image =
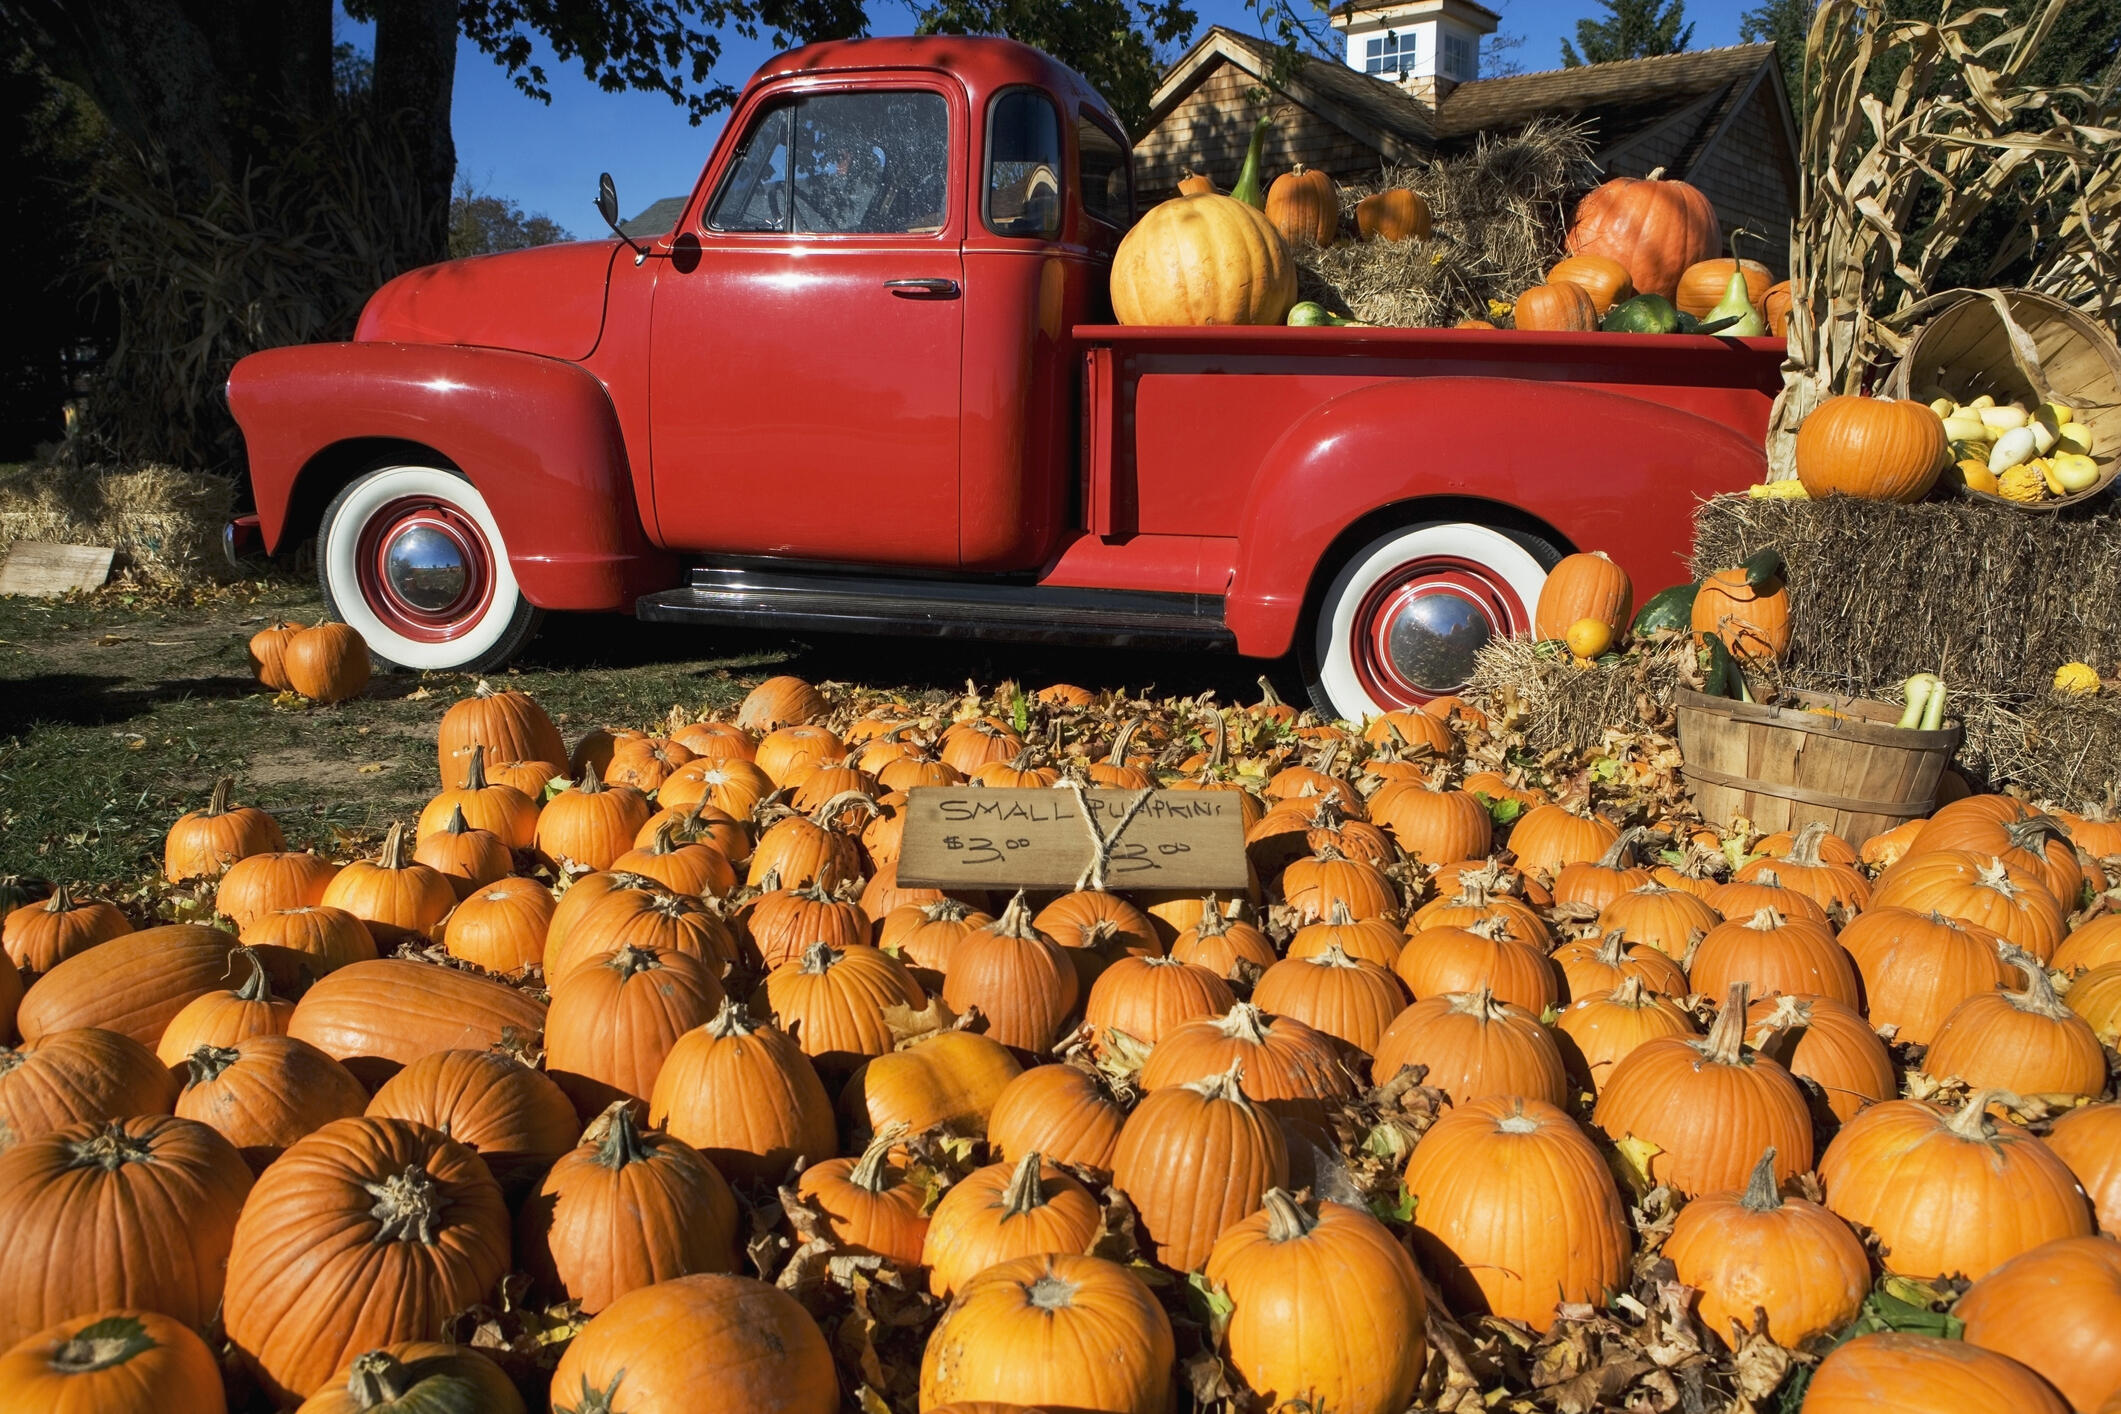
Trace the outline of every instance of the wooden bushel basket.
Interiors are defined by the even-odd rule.
[[[1707,822],[1722,827],[1743,816],[1762,832],[1794,831],[1817,820],[1858,848],[1867,839],[1933,811],[1940,777],[1963,738],[1958,723],[1933,732],[1898,728],[1901,709],[1879,702],[1800,692],[1788,694],[1801,705],[1831,708],[1845,717],[1712,697],[1681,687],[1676,696],[1675,711],[1684,775],[1694,802]]]

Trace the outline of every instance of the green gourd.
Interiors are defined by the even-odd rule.
[[[1272,116],[1262,116],[1256,123],[1239,176],[1229,193],[1231,197],[1257,209],[1264,210],[1265,195],[1260,176],[1264,140],[1273,123]]]

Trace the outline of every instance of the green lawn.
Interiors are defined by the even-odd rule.
[[[246,668],[244,641],[274,617],[315,621],[321,606],[314,588],[292,581],[269,581],[173,599],[111,590],[60,601],[0,598],[0,871],[103,885],[134,882],[158,869],[162,835],[175,816],[202,803],[217,775],[234,775],[238,800],[273,810],[293,846],[338,852],[417,810],[439,784],[432,742],[440,716],[476,680],[455,674],[397,674],[375,679],[362,699],[325,708],[264,693]],[[1191,695],[1214,688],[1222,701],[1256,700],[1260,663],[1230,657],[1043,649],[876,638],[819,638],[649,625],[614,616],[556,616],[506,679],[544,702],[570,740],[596,724],[646,725],[664,720],[675,703],[701,713],[731,710],[753,683],[776,671],[954,699],[971,677],[987,688],[1008,677],[1035,687],[1053,681]],[[1274,676],[1285,697],[1301,688],[1284,666]]]

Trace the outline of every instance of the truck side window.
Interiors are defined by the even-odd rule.
[[[1059,117],[1049,97],[1035,89],[1012,89],[995,98],[990,107],[987,143],[987,174],[984,218],[989,231],[1002,236],[1051,239],[1060,235],[1063,209],[1060,176],[1064,163]]]
[[[710,208],[708,226],[719,231],[812,234],[934,234],[947,220],[949,115],[946,99],[931,91],[833,93],[798,97],[771,106],[755,121]]]
[[[1079,166],[1085,212],[1094,219],[1117,230],[1124,230],[1132,225],[1133,213],[1130,155],[1126,146],[1099,123],[1087,117],[1078,117]]]

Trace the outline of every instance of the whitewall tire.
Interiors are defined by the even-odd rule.
[[[1356,551],[1339,570],[1324,594],[1302,657],[1313,702],[1321,711],[1357,722],[1460,690],[1470,673],[1473,654],[1487,642],[1512,633],[1529,633],[1540,589],[1561,552],[1528,533],[1465,522],[1436,521],[1406,526],[1384,533]]]
[[[320,586],[334,615],[357,630],[381,664],[419,670],[483,671],[506,662],[535,634],[539,615],[519,591],[499,526],[479,491],[460,473],[435,467],[395,464],[369,471],[342,488],[324,513],[318,536],[317,563]]]

